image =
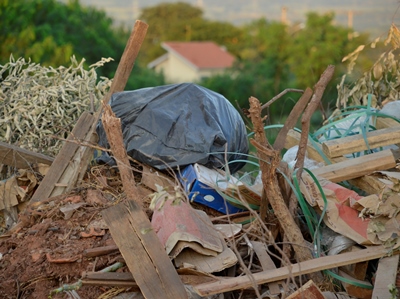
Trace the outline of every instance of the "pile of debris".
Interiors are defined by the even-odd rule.
[[[318,142],[309,137],[310,118],[319,105],[326,86],[333,75],[334,67],[329,66],[315,86],[304,91],[272,145],[266,139],[262,111],[269,103],[263,105],[251,96],[249,113],[253,126],[249,141],[256,149],[256,162],[249,162],[247,135],[239,115],[222,96],[193,84],[180,84],[122,93],[148,26],[137,21],[109,91],[103,99],[103,109],[95,113],[84,112],[55,159],[4,143],[0,143],[1,163],[18,168],[19,172],[1,184],[0,209],[3,219],[0,238],[0,297],[8,298],[132,298],[396,298],[400,285],[398,276],[400,199],[397,144],[400,144],[400,126],[394,118],[380,113],[373,119],[375,130],[333,139],[324,137]],[[245,164],[258,164],[249,172],[240,172]],[[302,133],[293,129],[301,115]],[[197,100],[186,104],[184,98]]]

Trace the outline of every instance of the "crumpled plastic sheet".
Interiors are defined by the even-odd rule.
[[[225,97],[204,87],[191,83],[181,83],[121,92],[113,94],[110,103],[112,110],[121,121],[124,142],[128,155],[136,160],[156,168],[160,170],[197,163],[210,167],[212,166],[221,168],[228,162],[239,160],[245,160],[248,152],[248,141],[245,125],[239,113]],[[96,128],[99,136],[99,145],[107,148],[109,147],[101,120]],[[242,162],[229,163],[229,168],[232,173],[240,169],[245,164]],[[104,159],[104,154],[100,159]]]

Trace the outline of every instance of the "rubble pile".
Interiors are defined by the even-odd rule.
[[[1,162],[18,170],[0,185],[0,298],[320,298],[396,298],[400,286],[399,265],[400,175],[398,169],[400,134],[400,116],[377,109],[348,107],[349,113],[339,121],[331,120],[317,132],[310,132],[310,118],[319,105],[326,86],[332,77],[335,67],[329,65],[314,87],[305,90],[272,145],[266,138],[262,104],[255,97],[250,97],[249,117],[253,125],[251,133],[247,136],[238,113],[224,97],[194,84],[179,84],[122,93],[133,62],[148,27],[138,20],[126,49],[108,93],[103,99],[103,107],[95,113],[83,112],[57,156],[53,158],[6,143],[0,143]],[[172,109],[155,104],[161,97]],[[184,101],[196,101],[189,110]],[[294,126],[300,118],[301,131]],[[255,152],[248,152],[250,144],[254,146]]]

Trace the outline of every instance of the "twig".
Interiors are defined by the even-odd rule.
[[[275,96],[270,100],[266,103],[261,106],[261,110],[262,110],[268,107],[277,100],[284,95],[289,92],[293,92],[302,93],[305,91],[298,89],[289,88],[287,89],[286,89],[277,95]]]
[[[288,133],[290,129],[293,129],[295,125],[301,114],[307,105],[312,95],[313,91],[309,88],[307,88],[302,95],[291,111],[286,121],[285,122],[284,127],[280,130],[273,146],[275,150],[279,150],[278,151],[282,150],[285,144],[286,138]]]
[[[299,149],[297,154],[296,159],[295,169],[299,168],[299,171],[297,172],[298,178],[300,178],[302,169],[304,165],[305,155],[307,147],[308,137],[310,126],[310,121],[313,114],[317,108],[320,102],[325,89],[328,83],[329,83],[333,76],[335,68],[333,65],[329,65],[321,76],[319,80],[314,87],[314,94],[311,99],[311,100],[302,117],[301,124],[302,122],[302,131],[299,144]]]

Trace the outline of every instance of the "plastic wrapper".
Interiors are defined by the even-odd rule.
[[[191,83],[182,83],[122,92],[113,94],[110,103],[112,110],[121,121],[124,142],[128,155],[136,160],[156,168],[160,170],[197,163],[210,167],[223,167],[228,161],[245,160],[248,152],[248,143],[245,125],[239,113],[225,97],[204,87]],[[108,142],[101,121],[97,125],[97,132],[99,136],[99,145],[108,148]],[[243,166],[243,162],[229,163],[230,172],[235,172]]]

